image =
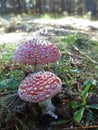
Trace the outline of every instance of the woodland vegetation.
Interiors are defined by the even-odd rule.
[[[0,59],[0,130],[98,130],[98,23],[97,19],[98,13],[98,0],[0,0]],[[44,65],[41,66],[43,70],[52,72],[60,78],[62,82],[62,87],[60,92],[51,99],[53,104],[56,108],[54,113],[59,117],[54,119],[54,118],[48,114],[43,114],[40,106],[36,103],[30,103],[22,100],[19,96],[18,89],[20,84],[26,77],[32,73],[35,73],[33,68],[29,65],[19,63],[15,61],[15,52],[18,47],[29,39],[42,39],[47,40],[57,46],[60,51],[61,55],[60,59],[57,62]],[[91,15],[90,19],[84,19],[83,15],[87,16]],[[47,53],[45,50],[43,54],[43,58]],[[35,59],[35,70],[37,65]],[[37,56],[36,50],[35,48],[36,58]],[[29,57],[32,55],[24,55]],[[19,33],[21,34],[18,40]]]
[[[94,16],[98,14],[98,0],[50,0],[52,1],[48,0],[0,0],[0,13],[2,14],[6,14],[7,12],[7,14],[11,13],[18,14],[23,13],[27,13],[31,14],[38,13],[42,14],[43,13],[54,13],[52,14],[58,13],[63,14],[61,13],[67,12],[69,14],[80,14],[78,15],[84,14],[90,11],[92,16]]]

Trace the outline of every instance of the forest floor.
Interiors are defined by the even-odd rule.
[[[98,21],[94,21],[80,18],[70,17],[55,19],[47,19],[39,18],[33,19],[28,16],[23,16],[25,17],[20,17],[0,18],[0,130],[98,130]],[[57,120],[53,119],[50,115],[43,115],[38,104],[30,104],[21,100],[18,96],[17,92],[19,85],[24,78],[32,72],[32,67],[28,65],[23,65],[18,63],[14,60],[13,55],[15,54],[16,46],[20,45],[20,43],[28,39],[33,39],[31,38],[46,39],[53,43],[57,43],[57,45],[60,50],[61,54],[61,58],[59,62],[51,64],[44,66],[42,66],[45,71],[51,71],[59,76],[62,82],[62,88],[61,92],[56,95],[52,100],[53,104],[57,107],[55,112],[58,116]]]
[[[5,19],[1,18],[0,21],[0,25],[1,27],[0,32],[1,32],[0,37],[0,43],[15,42],[21,41],[24,40],[31,38],[37,38],[50,40],[52,37],[61,36],[63,37],[67,35],[66,34],[67,32],[72,33],[81,32],[89,35],[90,39],[95,40],[97,40],[98,38],[98,21],[93,21],[81,18],[68,17],[64,18],[54,19],[49,19],[39,18],[32,20],[34,19],[30,19],[30,17],[26,17],[21,19],[15,20],[17,19],[13,18],[9,21],[8,21]]]

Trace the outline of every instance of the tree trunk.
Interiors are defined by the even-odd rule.
[[[36,12],[37,12],[41,14],[43,13],[42,4],[42,0],[36,0]]]
[[[55,13],[55,0],[53,0],[51,4],[52,8],[52,11],[54,15]]]
[[[63,13],[65,10],[65,2],[64,1],[66,0],[61,0],[61,12]]]
[[[22,9],[23,7],[22,11],[25,13],[27,13],[26,1],[24,0],[23,0],[22,5]]]
[[[1,13],[2,15],[6,14],[6,0],[0,0],[1,6]]]
[[[95,2],[97,1],[93,0],[85,0],[85,5],[87,13],[89,11],[91,11],[91,15],[94,16],[96,13],[96,3]]]
[[[66,4],[65,8],[69,15],[71,12],[71,8],[72,10],[71,5],[71,0],[66,0],[65,6]]]

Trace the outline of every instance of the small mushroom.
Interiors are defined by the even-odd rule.
[[[48,41],[44,40],[32,39],[34,40],[29,40],[27,41],[23,44],[16,50],[14,58],[16,58],[14,59],[20,63],[31,65],[35,65],[35,72],[37,67],[37,65],[52,63],[56,61],[60,58],[61,55],[59,50],[56,45],[53,44]]]
[[[43,112],[44,114],[46,113],[50,115],[56,119],[57,119],[57,115],[54,113],[55,109],[55,106],[52,104],[51,99],[52,98],[58,93],[61,89],[62,84],[60,78],[56,76],[56,75],[51,72],[47,71],[42,72],[42,71],[35,73],[28,76],[23,80],[19,87],[18,92],[19,95],[21,99],[28,102],[37,103],[43,108]]]

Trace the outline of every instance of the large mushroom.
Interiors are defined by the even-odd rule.
[[[34,40],[29,40],[25,42],[16,50],[15,55],[14,57],[17,62],[25,64],[33,65],[35,66],[35,70],[36,72],[37,68],[36,66],[38,65],[52,63],[58,60],[59,60],[60,56],[61,56],[60,53],[60,52],[56,45],[53,44],[48,41],[44,40],[32,39]]]
[[[57,119],[57,115],[54,113],[55,109],[55,106],[52,104],[51,99],[52,98],[58,93],[61,89],[62,84],[60,78],[56,76],[56,75],[51,72],[47,71],[42,71],[35,73],[28,76],[22,81],[19,87],[18,92],[19,95],[21,99],[28,102],[37,103],[41,106],[45,107],[45,109],[43,109],[43,113],[46,113],[50,115],[56,119]]]

